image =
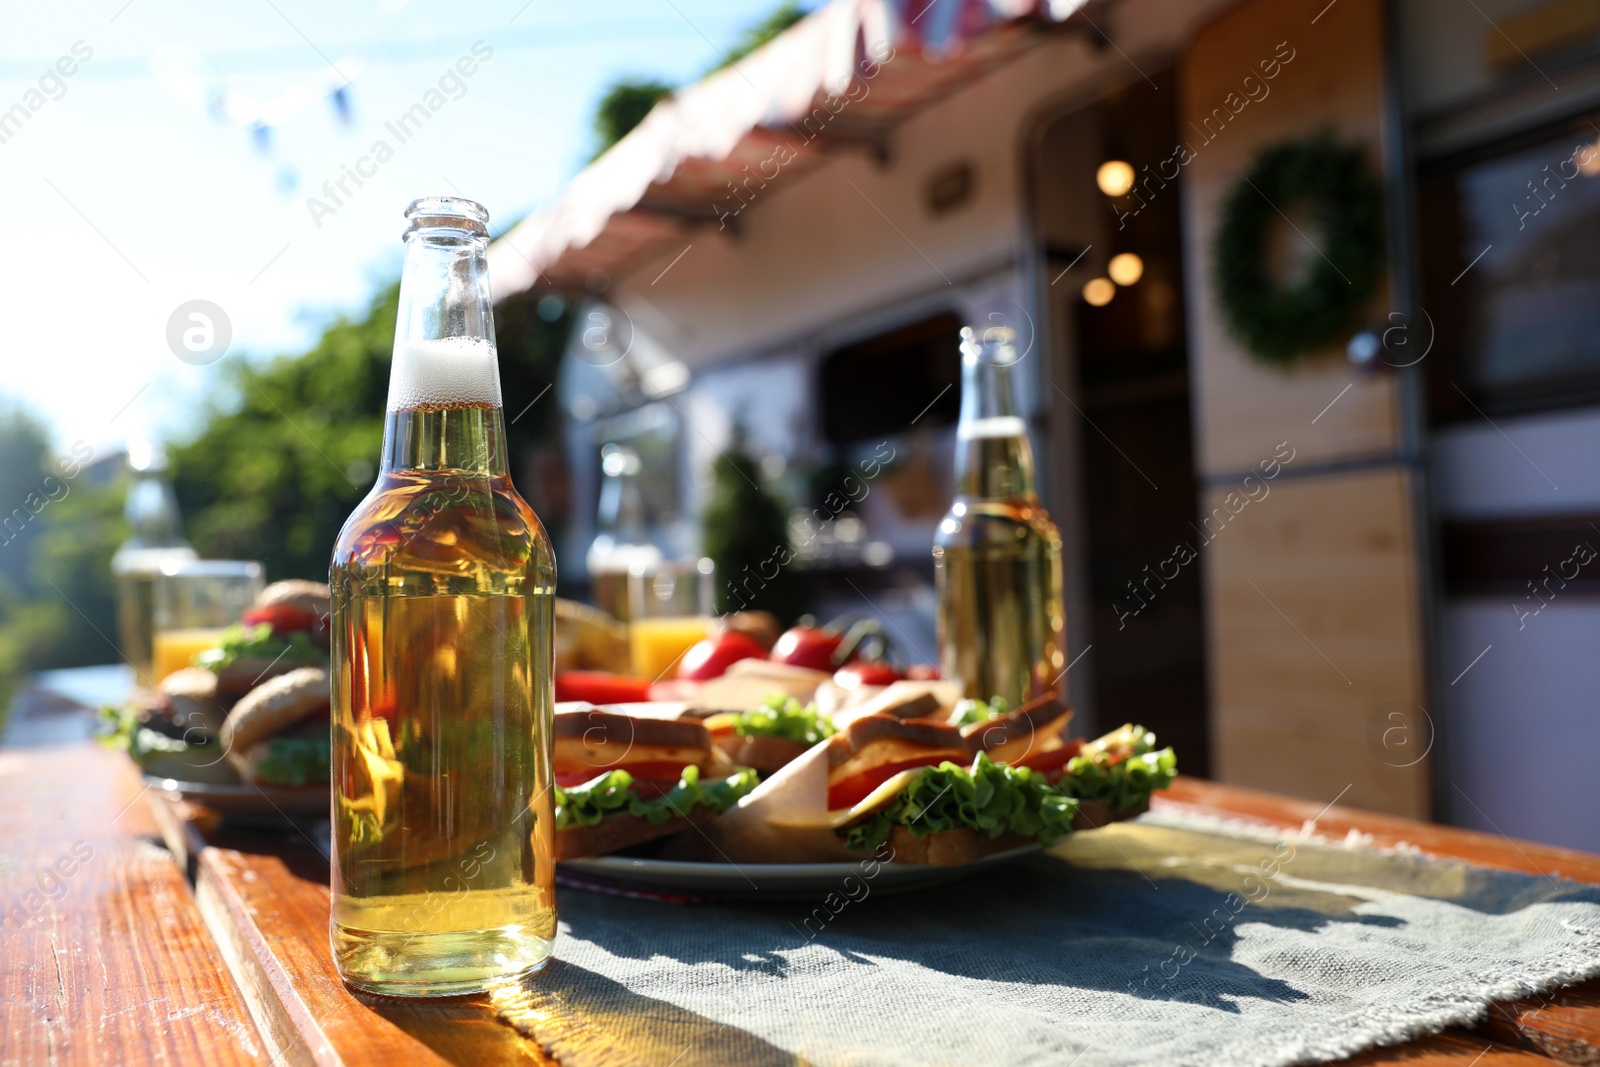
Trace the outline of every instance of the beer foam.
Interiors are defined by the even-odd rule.
[[[1015,437],[1026,436],[1026,424],[1020,416],[992,416],[959,423],[958,439]]]
[[[495,347],[484,338],[453,337],[433,340],[395,340],[387,407],[392,412],[433,405],[471,404],[501,406],[502,400]]]

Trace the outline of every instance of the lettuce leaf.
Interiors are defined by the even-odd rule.
[[[1047,781],[1044,775],[1030,769],[996,764],[980,751],[969,768],[947,761],[924,771],[882,809],[846,829],[846,847],[858,851],[875,851],[898,825],[905,828],[920,840],[931,833],[969,827],[994,839],[1007,832],[1031,837],[1048,846],[1070,832],[1079,803]]]
[[[215,648],[199,653],[196,657],[196,665],[215,672],[226,669],[242,658],[255,658],[276,659],[282,654],[280,663],[299,665],[325,665],[328,661],[328,650],[315,644],[304,630],[292,632],[287,638],[274,636],[270,622],[252,626],[235,625],[226,630]]]
[[[1139,726],[1129,726],[1104,739],[1108,744],[1090,743],[1083,754],[1069,761],[1064,775],[1058,784],[1067,793],[1081,800],[1096,800],[1108,804],[1114,812],[1121,813],[1141,806],[1154,791],[1166,788],[1176,776],[1176,755],[1171,747],[1155,750],[1155,734]],[[1117,760],[1123,752],[1129,753],[1126,758]]]
[[[1007,713],[1011,710],[1009,702],[1003,698],[996,696],[987,702],[970,698],[963,699],[957,703],[955,710],[955,718],[952,724],[958,726],[965,726],[988,721]]]
[[[757,708],[736,714],[734,732],[739,736],[772,736],[810,746],[828,738],[836,731],[832,721],[819,713],[814,705],[802,706],[796,699],[773,695]]]
[[[659,798],[645,798],[630,789],[634,778],[626,771],[614,770],[572,789],[555,788],[556,830],[579,826],[593,826],[609,815],[625,812],[657,825],[687,814],[693,806],[701,804],[714,808],[719,815],[760,784],[755,770],[744,768],[726,778],[700,785],[698,766],[686,766],[677,785]]]
[[[331,743],[329,738],[275,737],[268,740],[268,754],[256,767],[255,772],[262,780],[276,785],[299,786],[316,783],[324,783],[330,781]]]
[[[123,706],[103,706],[100,710],[99,740],[105,747],[124,750],[137,763],[142,764],[149,757],[160,754],[180,754],[188,752],[191,746],[182,739],[171,737],[141,723],[140,710],[132,704]]]

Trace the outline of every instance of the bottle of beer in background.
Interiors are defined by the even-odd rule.
[[[130,534],[112,557],[118,637],[122,654],[133,668],[139,684],[153,688],[161,679],[153,675],[154,585],[164,563],[196,560],[197,554],[183,536],[181,518],[174,490],[169,480],[166,450],[161,444],[142,439],[129,441],[127,463],[131,475],[124,510]]]
[[[372,490],[345,523],[332,558],[332,662],[333,828],[331,946],[339,971],[354,988],[392,995],[447,995],[482,990],[498,979],[530,972],[547,962],[555,933],[551,732],[555,564],[547,533],[510,481],[486,262],[487,212],[474,201],[427,197],[410,204],[380,473]]]
[[[939,608],[938,629],[941,674],[961,685],[966,696],[986,700],[1000,696],[1013,704],[1058,689],[1065,666],[1065,621],[1060,533],[1038,501],[1032,454],[1025,422],[1014,405],[1011,376],[1018,357],[1013,331],[1005,327],[989,327],[980,338],[970,327],[961,330],[962,388],[957,440],[955,501],[938,528],[933,549]]]

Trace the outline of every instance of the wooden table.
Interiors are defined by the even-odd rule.
[[[148,789],[125,757],[83,742],[0,750],[0,871],[5,877],[3,1063],[86,1063],[552,1064],[536,1043],[503,1022],[482,996],[411,1002],[353,994],[340,983],[329,956],[327,862],[309,838],[293,828],[271,831],[231,829],[207,812]],[[1482,1025],[1355,1056],[1344,1064],[1425,1067],[1508,1067],[1551,1063],[1600,1064],[1600,981],[1495,1007]],[[1600,857],[1334,806],[1319,815],[1318,832],[1336,837],[1356,829],[1381,846],[1408,842],[1427,853],[1497,867],[1600,883]],[[1245,819],[1291,831],[1320,814],[1318,804],[1182,778],[1153,807]]]

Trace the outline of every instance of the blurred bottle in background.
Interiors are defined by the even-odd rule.
[[[163,564],[195,560],[198,555],[184,538],[175,494],[167,475],[167,457],[163,445],[138,439],[129,443],[127,461],[131,476],[124,512],[131,534],[119,548],[112,559],[119,647],[125,659],[133,667],[141,684],[154,684],[151,674],[153,647],[154,586]]]
[[[1039,503],[1026,424],[1014,406],[1011,373],[1019,358],[1011,329],[991,326],[979,336],[969,327],[961,329],[962,391],[957,435],[956,498],[937,530],[933,552],[939,607],[938,626],[941,674],[963,686],[965,696],[985,700],[998,696],[1013,704],[1058,690],[1065,665],[1065,621],[1061,539],[1057,526]]]
[[[633,449],[614,443],[608,443],[601,448],[603,479],[599,496],[597,534],[587,554],[587,566],[590,582],[590,601],[622,622],[630,619],[629,572],[643,573],[661,562],[661,553],[648,537],[644,497],[638,481],[642,470],[641,459]]]

